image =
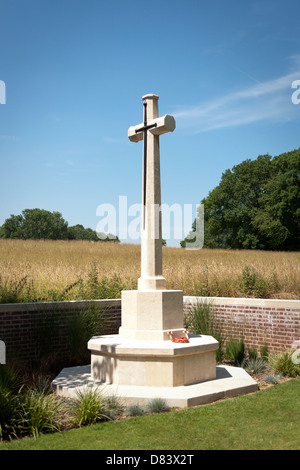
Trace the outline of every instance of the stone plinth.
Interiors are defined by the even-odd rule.
[[[181,336],[183,329],[183,292],[179,290],[158,290],[150,291],[132,290],[130,291],[122,291],[122,319],[119,334],[121,338],[144,340],[158,340],[165,341],[170,339],[168,333],[171,330],[178,333],[177,336]]]
[[[222,366],[216,366],[216,377],[214,380],[204,381],[193,385],[173,387],[150,387],[129,385],[104,384],[91,378],[91,365],[63,369],[52,383],[53,387],[59,395],[70,398],[78,398],[78,393],[84,390],[95,390],[105,397],[119,397],[126,406],[139,404],[144,405],[154,398],[158,398],[166,400],[168,406],[183,408],[211,403],[221,399],[231,398],[241,394],[253,393],[258,390],[258,385],[244,369],[238,367]]]
[[[188,343],[174,343],[170,341],[144,341],[120,338],[120,335],[93,337],[88,343],[88,348],[91,352],[91,376],[93,380],[108,384],[159,387],[174,387],[199,383],[208,380],[216,379],[216,351],[219,342],[210,336],[199,335],[191,336]]]

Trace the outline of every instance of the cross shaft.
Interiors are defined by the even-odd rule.
[[[173,117],[168,115],[162,117],[158,117],[158,95],[143,95],[144,116],[143,123],[137,126],[130,127],[128,131],[128,136],[131,141],[136,142],[143,140],[143,163],[142,220],[143,220],[141,232],[141,276],[138,281],[138,290],[158,290],[166,288],[166,281],[162,275],[162,239],[161,216],[161,201],[160,168],[159,136],[167,132],[172,132],[175,128],[175,121]]]

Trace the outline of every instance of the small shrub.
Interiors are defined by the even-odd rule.
[[[132,416],[141,416],[145,414],[145,409],[139,404],[134,404],[129,406],[128,405],[127,411],[127,415]]]
[[[149,401],[147,405],[147,409],[149,413],[160,413],[168,411],[170,409],[165,400],[161,398],[153,398],[153,399]]]
[[[98,271],[95,261],[91,265],[87,281],[85,282],[81,279],[78,281],[79,285],[79,295],[81,299],[91,300],[92,299],[112,299],[121,297],[121,291],[125,289],[126,287],[117,274],[115,274],[111,277],[104,276],[101,280],[99,280]]]
[[[285,376],[291,377],[295,377],[299,375],[300,375],[300,365],[295,364],[292,360],[292,354],[290,351],[286,351],[278,354],[270,355],[269,360],[269,362],[274,371]]]
[[[269,285],[268,281],[263,278],[257,271],[254,267],[250,267],[246,265],[243,270],[241,279],[242,289],[243,293],[248,296],[253,297],[264,298],[268,296],[269,289]]]
[[[274,385],[279,383],[282,377],[279,375],[275,375],[275,376],[271,374],[267,374],[263,379],[266,383],[274,384]]]
[[[106,415],[108,419],[115,419],[117,415],[118,416],[121,415],[124,411],[124,406],[121,401],[119,397],[118,397],[114,395],[103,399],[104,403],[105,411],[105,415]]]
[[[0,365],[0,394],[6,392],[14,392],[18,390],[21,386],[21,378],[19,372],[10,364],[6,364],[4,365]]]

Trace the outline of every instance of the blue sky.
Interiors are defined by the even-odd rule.
[[[172,114],[176,120],[175,132],[160,137],[162,204],[196,205],[219,183],[223,172],[246,159],[267,153],[274,156],[300,147],[300,105],[292,103],[293,83],[300,78],[300,0],[242,0],[212,0],[208,1],[192,0],[106,0],[0,0],[1,27],[0,32],[0,78],[6,86],[5,104],[0,104],[0,155],[1,175],[0,198],[0,225],[12,214],[19,214],[26,208],[38,208],[61,212],[70,225],[82,224],[95,230],[99,221],[96,207],[106,204],[114,205],[118,217],[119,196],[126,196],[128,208],[141,202],[142,160],[142,144],[131,143],[127,136],[128,127],[142,122],[142,96],[150,92],[159,95],[159,115]],[[170,240],[169,245],[179,246],[179,240]]]

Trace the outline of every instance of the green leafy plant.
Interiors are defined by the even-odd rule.
[[[253,359],[249,359],[245,364],[244,367],[247,372],[253,373],[257,373],[262,371],[266,369],[266,362],[260,358],[257,357]]]
[[[268,346],[266,343],[261,347],[260,352],[260,357],[266,362],[268,362],[269,355]]]
[[[112,396],[104,397],[103,399],[106,412],[105,413],[107,417],[107,418],[112,420],[116,418],[118,416],[122,415],[124,411],[124,405],[119,397],[115,395],[110,395]]]
[[[103,276],[100,281],[97,267],[96,262],[92,262],[90,268],[86,282],[81,279],[79,281],[79,295],[81,299],[107,299],[120,298],[121,294],[121,291],[125,289],[126,285],[122,282],[119,276],[115,274],[111,277]]]
[[[19,371],[13,365],[8,363],[9,364],[4,364],[0,365],[0,394],[6,392],[15,392],[19,390],[21,386],[22,383]]]
[[[69,339],[71,358],[73,360],[80,360],[80,358],[85,359],[87,352],[87,343],[92,336],[99,335],[103,329],[105,323],[104,316],[105,310],[103,307],[100,311],[99,307],[91,305],[82,311],[74,314],[70,320],[69,327]]]
[[[62,403],[54,394],[45,394],[32,389],[27,391],[21,400],[21,404],[22,410],[21,415],[17,421],[17,425],[22,434],[29,435],[36,437],[41,433],[54,432],[59,431],[60,427],[59,418],[59,414]]]
[[[225,357],[227,360],[231,360],[235,363],[234,364],[238,366],[242,366],[245,360],[245,346],[244,341],[243,339],[239,340],[230,339],[226,344]]]
[[[248,349],[248,357],[249,361],[252,360],[254,360],[258,358],[258,354],[256,349],[252,348],[254,349]]]
[[[242,275],[242,291],[248,296],[253,297],[264,298],[268,296],[269,289],[269,285],[268,281],[263,278],[257,271],[254,267],[248,266],[246,265],[243,270]]]
[[[184,325],[187,330],[191,333],[202,335],[209,335],[214,337],[219,343],[218,348],[216,352],[216,358],[217,362],[221,362],[223,355],[223,339],[221,329],[217,327],[216,323],[214,319],[214,310],[211,304],[205,301],[200,300],[196,303],[190,311],[185,315],[184,320]]]
[[[49,394],[44,391],[39,391],[35,388],[22,385],[21,374],[12,366],[6,366],[2,365],[0,371],[0,439],[5,440],[27,436],[38,436],[40,433],[53,432],[60,430],[60,413],[62,404],[62,400],[57,397],[53,394]]]
[[[74,419],[73,417],[74,424],[80,426],[84,426],[94,424],[100,421],[108,419],[108,415],[107,410],[106,403],[101,393],[98,389],[93,389],[85,388],[82,390],[78,390],[76,400],[74,400],[73,411]]]
[[[295,364],[292,360],[292,351],[285,351],[280,353],[271,355],[269,357],[269,362],[274,371],[285,376],[291,377],[295,377],[300,375],[300,364]]]

